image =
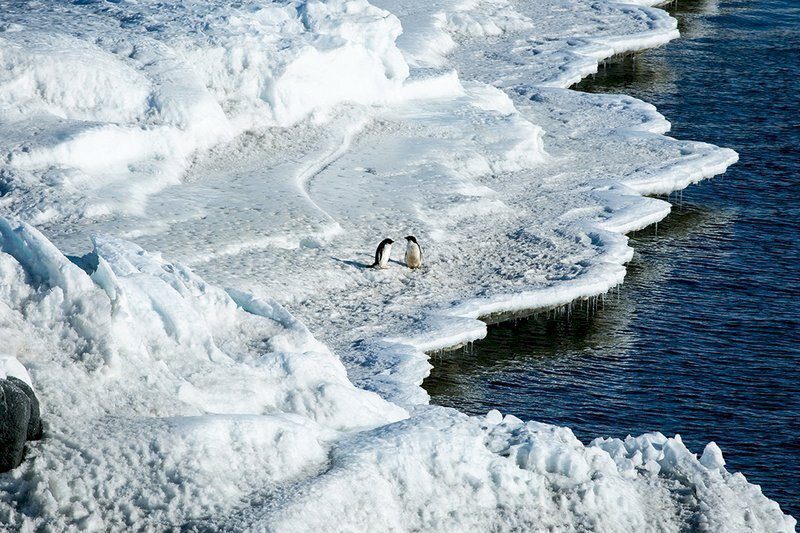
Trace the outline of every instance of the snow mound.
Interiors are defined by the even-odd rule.
[[[452,10],[446,12],[446,21],[442,28],[448,33],[456,38],[464,36],[473,37],[482,37],[497,36],[509,31],[531,30],[534,26],[533,21],[515,10],[511,2],[504,0],[466,0],[454,5]]]
[[[93,252],[81,257],[66,257],[39,232],[23,222],[0,217],[0,329],[12,356],[28,369],[40,399],[46,425],[46,439],[34,446],[33,456],[12,479],[5,480],[0,513],[6,523],[31,521],[91,528],[136,525],[143,514],[156,513],[157,520],[188,520],[214,508],[229,508],[250,492],[319,467],[326,460],[323,443],[340,433],[377,426],[406,417],[405,411],[351,384],[340,361],[277,302],[211,286],[183,265],[170,263],[124,240],[95,236]],[[25,508],[19,516],[12,502],[25,500]],[[224,489],[213,487],[212,480],[219,480]]]
[[[14,137],[0,136],[5,188],[38,183],[79,201],[77,206],[65,201],[54,210],[39,205],[19,207],[29,219],[43,221],[61,214],[97,217],[119,210],[137,212],[148,195],[179,180],[195,155],[246,130],[290,125],[313,112],[322,112],[342,102],[369,104],[393,99],[409,70],[394,42],[401,31],[398,19],[362,0],[278,2],[254,2],[234,7],[227,3],[189,2],[171,9],[158,9],[158,2],[100,4],[89,2],[32,7],[21,4],[4,8],[5,27],[0,32],[0,121],[14,123]]]
[[[90,531],[168,529],[219,513],[224,514],[253,496],[256,491],[266,496],[283,482],[315,473],[326,465],[326,441],[332,438],[331,432],[310,424],[308,420],[287,415],[250,416],[207,415],[172,418],[106,418],[87,424],[77,423],[70,432],[51,434],[35,446],[30,458],[10,476],[0,480],[0,519],[6,525],[57,530],[76,529]]]
[[[3,119],[11,121],[45,115],[71,120],[121,123],[135,121],[145,114],[151,89],[149,79],[140,71],[90,42],[71,35],[37,31],[27,31],[22,27],[0,34],[0,56],[5,66],[0,78],[0,99]]]
[[[161,416],[215,413],[258,414],[281,412],[294,413],[338,429],[373,426],[404,414],[373,394],[352,387],[340,362],[277,302],[234,291],[228,292],[208,284],[185,266],[167,262],[129,242],[97,235],[92,253],[79,258],[67,258],[39,232],[27,224],[0,217],[3,286],[22,286],[5,304],[4,316],[26,330],[46,332],[34,341],[18,335],[15,355],[32,373],[36,381],[59,377],[48,373],[56,366],[70,373],[86,387],[84,394],[101,393],[84,407],[96,414],[138,413],[139,409]],[[33,351],[49,346],[69,356],[43,360]],[[139,382],[151,383],[148,391],[139,390]],[[68,405],[53,405],[58,409],[70,410]],[[135,404],[128,396],[137,395]]]

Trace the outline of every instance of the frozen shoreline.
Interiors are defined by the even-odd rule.
[[[382,1],[333,0],[238,6],[190,2],[167,11],[160,4],[66,5],[42,13],[12,6],[0,34],[0,50],[9,65],[0,87],[7,126],[1,129],[0,328],[8,340],[9,361],[24,364],[42,401],[47,435],[21,467],[0,480],[0,519],[17,527],[275,529],[529,528],[626,530],[653,526],[667,531],[694,526],[791,530],[795,522],[739,475],[726,472],[720,450],[711,442],[698,460],[679,440],[655,433],[629,439],[598,439],[584,447],[569,430],[491,413],[482,419],[429,405],[420,384],[431,367],[424,352],[484,336],[486,314],[558,305],[604,293],[622,281],[632,251],[624,234],[667,216],[670,204],[641,194],[675,190],[720,172],[737,159],[732,150],[664,137],[670,125],[651,105],[628,97],[579,94],[565,89],[613,54],[660,45],[677,36],[676,22],[659,9],[606,2],[547,0],[531,5],[503,0]],[[422,271],[366,269],[377,235],[418,234],[427,253]],[[85,82],[79,95],[68,81],[72,76]]]
[[[513,294],[505,296],[498,295],[496,300],[485,306],[478,303],[472,309],[467,301],[464,308],[469,310],[466,314],[457,316],[464,318],[473,318],[490,325],[550,311],[560,312],[582,301],[591,301],[610,293],[624,281],[624,275],[617,283],[613,283],[614,278],[605,280],[608,284],[604,290],[600,285],[586,289],[583,294],[579,288],[572,292],[576,296],[566,301],[559,301],[558,297],[548,297],[547,290],[528,294]],[[673,179],[650,179],[627,184],[635,191],[643,196],[669,195],[682,190],[701,181],[724,173],[728,167],[738,161],[738,154],[730,150],[718,158],[714,158],[706,164]],[[604,227],[625,236],[629,233],[642,230],[658,223],[668,217],[671,209],[656,210],[637,219],[619,217],[619,221],[613,219],[605,221]],[[424,351],[442,352],[459,349],[468,343],[482,338],[478,338],[462,341],[455,345],[435,347]],[[541,302],[546,303],[529,306],[526,302]],[[630,256],[624,262],[630,261]]]
[[[600,297],[622,283],[625,273],[624,264],[632,258],[633,250],[627,246],[625,234],[657,223],[669,214],[671,206],[666,202],[655,199],[646,205],[627,206],[587,231],[610,232],[607,263],[618,264],[620,268],[601,269],[594,279],[589,275],[534,291],[518,291],[507,294],[493,294],[491,298],[468,298],[455,307],[439,312],[460,326],[446,332],[439,330],[439,337],[428,332],[420,337],[411,336],[389,339],[399,346],[411,346],[416,350],[424,352],[448,351],[482,338],[486,335],[486,324],[494,321],[491,317],[521,314],[528,314],[570,306],[573,302]],[[601,62],[664,45],[679,36],[674,19],[668,18],[669,22],[660,21],[647,31],[628,35],[615,35],[608,38],[594,38],[591,43],[577,47],[576,53],[580,59],[571,61],[554,76],[545,71],[521,82],[517,76],[511,76],[509,81],[495,81],[493,85],[503,88],[519,109],[521,98],[515,98],[514,93],[527,91],[531,84],[565,90],[587,76],[596,73]],[[634,193],[642,196],[672,193],[710,177],[724,173],[728,166],[738,161],[738,155],[730,149],[711,151],[701,160],[682,161],[677,165],[659,169],[643,178],[628,177],[623,184],[631,191],[622,191],[622,195]],[[632,126],[630,130],[665,135],[670,129],[670,123],[651,106],[643,103],[641,123]],[[462,50],[471,48],[462,39],[455,51],[455,65],[461,76],[475,76],[488,83],[493,78],[481,79],[481,73],[472,70]],[[654,9],[668,2],[646,0],[631,3]],[[519,64],[501,45],[500,61]],[[608,203],[614,205],[615,188],[610,187]],[[413,14],[408,17],[399,16],[405,27],[406,18],[413,20]],[[415,54],[426,57],[415,45]],[[438,41],[428,34],[428,41]]]

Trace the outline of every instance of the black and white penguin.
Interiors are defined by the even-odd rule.
[[[386,238],[379,244],[375,253],[375,262],[370,266],[373,268],[378,267],[383,269],[387,268],[390,256],[392,245],[394,241],[390,238]]]
[[[423,254],[420,246],[414,236],[406,236],[407,244],[405,255],[405,260],[408,267],[414,269],[418,268],[422,265]]]

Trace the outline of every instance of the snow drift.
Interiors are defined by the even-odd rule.
[[[341,432],[378,426],[407,416],[401,409],[351,385],[340,362],[278,303],[212,287],[183,266],[166,262],[127,242],[96,236],[91,254],[70,260],[32,227],[16,221],[0,218],[0,287],[4,287],[0,320],[6,350],[29,369],[40,392],[47,434],[28,462],[28,474],[5,480],[2,515],[5,523],[17,523],[20,510],[30,518],[60,517],[55,523],[101,528],[135,526],[145,515],[159,523],[183,520],[235,502],[254,485],[264,488],[325,464],[324,442]],[[15,511],[14,501],[24,503]]]
[[[48,5],[32,17],[25,3],[5,5],[0,42],[0,120],[14,124],[15,137],[0,137],[0,153],[13,179],[4,186],[13,188],[19,181],[38,182],[51,195],[61,193],[78,202],[67,214],[98,217],[119,210],[140,210],[147,195],[179,180],[194,155],[249,129],[291,125],[312,112],[322,112],[345,101],[366,104],[390,100],[408,74],[408,68],[393,40],[402,32],[396,18],[362,0],[329,0],[324,2],[250,3],[232,9],[227,3],[187,2],[162,10],[158,2],[101,4],[90,2]],[[27,215],[42,221],[59,214],[34,204]]]

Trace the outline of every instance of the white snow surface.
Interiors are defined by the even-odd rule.
[[[491,412],[484,419],[429,405],[421,383],[431,368],[426,353],[485,336],[487,315],[553,307],[602,294],[622,282],[632,251],[624,234],[656,222],[669,214],[669,203],[642,195],[672,192],[722,172],[738,158],[730,149],[667,137],[670,125],[651,105],[626,96],[582,94],[566,89],[612,56],[664,44],[678,35],[675,21],[648,0],[625,4],[599,0],[313,0],[171,3],[123,0],[64,3],[0,2],[0,336],[0,377],[11,374],[31,383],[41,401],[46,438],[31,444],[24,465],[0,477],[0,524],[22,530],[307,530],[794,531],[796,522],[738,473],[728,473],[721,449],[709,442],[699,459],[679,439],[656,434],[580,443],[570,430]],[[380,239],[415,234],[425,250],[425,265],[414,272],[394,262],[385,271],[366,268]]]

